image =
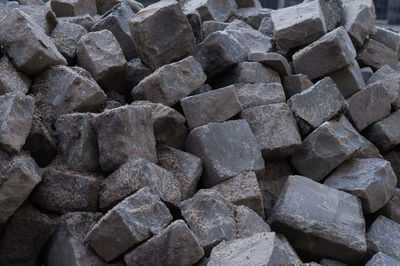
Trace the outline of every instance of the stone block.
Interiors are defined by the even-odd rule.
[[[394,221],[398,223],[400,223],[400,189],[398,188],[396,188],[393,196],[383,208],[382,211],[383,215]]]
[[[375,83],[382,83],[382,84],[385,88],[391,97],[392,106],[395,110],[400,108],[400,73],[394,70],[389,66],[385,65],[372,74],[368,80],[367,84],[369,85]]]
[[[0,60],[0,96],[9,93],[15,93],[20,92],[26,94],[31,84],[31,81],[29,77],[23,73],[19,72],[12,64],[8,56],[3,56]]]
[[[182,8],[186,10],[190,10],[194,9],[198,11],[201,17],[202,21],[214,20],[224,22],[230,18],[233,13],[238,7],[238,6],[235,0],[208,0],[204,1],[198,0],[185,0]]]
[[[97,11],[96,0],[51,0],[50,5],[57,17],[63,17],[83,15],[88,14],[93,16],[97,14]]]
[[[284,88],[285,94],[288,99],[294,95],[298,93],[300,93],[304,91],[310,87],[315,84],[305,75],[303,74],[296,74],[294,75],[286,76],[282,81],[282,83]]]
[[[400,33],[397,32],[383,27],[376,27],[377,30],[375,35],[371,36],[371,38],[381,43],[382,43],[389,48],[395,51],[399,56],[400,54]]]
[[[379,69],[385,65],[389,65],[392,69],[396,69],[398,61],[398,56],[396,52],[383,44],[372,39],[370,39],[365,43],[363,47],[358,54],[357,59],[361,66],[368,66],[374,69]]]
[[[365,88],[365,83],[362,75],[361,70],[356,60],[351,63],[351,64],[336,72],[329,74],[329,77],[333,80],[344,97],[347,98]]]
[[[251,53],[253,54],[249,54],[248,59],[249,61],[258,62],[275,70],[280,74],[282,75],[289,76],[292,74],[292,70],[290,65],[286,58],[281,55],[277,53]]]

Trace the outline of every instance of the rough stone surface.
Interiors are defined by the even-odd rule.
[[[179,102],[179,100],[187,96],[200,86],[203,85],[206,80],[206,76],[203,71],[202,67],[196,59],[192,57],[188,57],[178,62],[166,65],[158,69],[150,75],[145,78],[132,90],[131,94],[134,99],[141,100],[146,100],[171,106]]]
[[[125,263],[129,266],[132,265],[166,265],[177,266],[175,265],[189,266],[194,264],[204,256],[204,252],[194,234],[190,230],[183,220],[177,220],[169,225],[166,229],[132,251],[126,254],[124,258]]]
[[[191,198],[182,202],[180,207],[182,215],[197,238],[201,247],[205,250],[206,253],[210,251],[213,247],[223,240],[231,239],[235,239],[235,233],[234,206],[217,192],[214,190],[200,190]]]
[[[87,113],[74,113],[61,116],[56,123],[56,127],[58,139],[58,158],[61,163],[68,166],[69,169],[77,171],[90,172],[95,172],[100,169],[97,139],[93,124],[93,114]]]
[[[381,27],[376,27],[377,30],[375,35],[372,36],[372,39],[384,44],[384,45],[393,50],[399,55],[400,55],[400,33],[397,32],[392,30]]]
[[[253,210],[246,206],[241,205],[236,207],[235,208],[235,219],[237,226],[237,238],[246,238],[251,236],[257,233],[267,232],[271,232],[269,225],[265,222],[263,218]]]
[[[6,9],[0,21],[0,42],[13,62],[17,69],[29,75],[38,74],[50,65],[66,65],[67,63],[65,59],[58,51],[56,47],[49,37],[42,31],[41,27],[37,24],[25,13],[17,8]]]
[[[172,173],[155,164],[143,159],[136,159],[128,162],[121,166],[114,172],[104,180],[102,182],[102,188],[100,192],[99,205],[100,209],[110,209],[119,202],[142,188],[147,186],[151,192],[157,195],[165,202],[171,203],[177,206],[181,199],[181,195],[178,182],[174,177]]]
[[[198,11],[201,17],[202,21],[214,20],[223,22],[229,19],[229,18],[238,7],[238,6],[235,0],[208,0],[204,1],[194,0],[186,0],[183,5],[183,9],[190,10],[194,9]]]
[[[368,128],[365,133],[365,137],[381,150],[383,151],[387,151],[391,149],[400,143],[400,111],[397,111],[380,121],[375,123]]]
[[[326,25],[319,2],[312,2],[308,3],[306,2],[297,5],[276,10],[271,12],[271,19],[275,29],[276,40],[280,47],[286,50],[310,44],[311,43],[324,35],[327,30]]]
[[[114,259],[125,252],[130,248],[149,238],[153,235],[159,233],[172,221],[172,217],[167,207],[156,195],[152,194],[148,188],[143,188],[131,196],[121,202],[105,214],[89,232],[87,236],[87,240],[91,246],[101,258],[108,262]]]
[[[260,189],[257,182],[257,178],[254,172],[246,172],[238,175],[222,182],[213,187],[215,189],[226,199],[236,205],[244,205],[252,209],[256,212],[262,217],[264,217],[264,211],[262,198],[261,194]]]
[[[285,76],[282,82],[287,99],[298,93],[300,93],[304,91],[310,87],[314,84],[306,75],[302,74],[297,74],[295,75]]]
[[[369,35],[373,35],[376,33],[375,20],[375,13],[366,5],[356,1],[352,1],[354,2],[347,3],[343,5],[342,19],[342,23],[349,35],[353,43],[356,47],[360,47],[363,45],[364,41]]]
[[[18,93],[11,93],[0,96],[0,148],[9,153],[19,153],[27,138],[31,127],[35,100],[31,96],[27,96],[20,92]]]
[[[375,83],[370,85],[369,85],[364,89],[355,94],[347,100],[348,106],[348,110],[347,115],[354,126],[359,132],[363,130],[375,122],[379,121],[390,114],[391,108],[391,97],[388,93],[383,83]]]
[[[231,118],[242,111],[242,109],[237,96],[232,88],[227,87],[185,98],[183,98],[180,102],[188,124],[189,128],[192,129],[202,126],[209,123],[214,123],[223,122]]]
[[[99,161],[102,169],[106,171],[113,171],[130,159],[137,158],[143,158],[153,162],[157,162],[156,148],[156,144],[154,135],[153,122],[151,118],[151,109],[147,107],[125,106],[109,110],[95,116],[94,121],[94,125],[97,136],[99,148]]]
[[[238,120],[222,123],[212,123],[192,130],[189,135],[186,142],[186,150],[202,159],[204,169],[202,179],[203,184],[208,187],[215,185],[244,171],[253,171],[260,174],[264,169],[264,162],[256,140],[248,124],[245,120]]]
[[[327,29],[328,32],[334,30],[337,26],[341,24],[342,20],[342,14],[343,10],[342,5],[342,1],[340,0],[318,0],[323,16],[324,17]],[[312,2],[315,0],[307,0],[303,2]]]
[[[207,265],[213,266],[220,265],[218,266],[239,265],[243,266],[246,265],[300,265],[301,261],[293,249],[284,237],[278,236],[275,232],[270,233],[267,232],[263,233],[259,233],[247,238],[229,241],[225,241],[216,246],[211,252],[210,259]]]
[[[391,99],[392,105],[394,109],[399,109],[400,107],[400,73],[394,70],[389,66],[385,65],[372,74],[368,80],[367,84],[369,85],[375,83],[382,83],[387,91],[391,97]]]
[[[126,61],[122,50],[117,40],[109,30],[100,30],[102,31],[88,33],[81,38],[78,44],[77,56],[78,60],[78,65],[88,70],[96,81],[103,87],[108,90],[114,90],[120,92],[124,91],[125,80],[127,68],[127,61]]]
[[[208,37],[211,33],[218,31],[223,31],[229,24],[230,23],[226,23],[217,21],[204,21],[202,25],[203,36],[204,38]]]
[[[398,56],[396,52],[383,44],[372,39],[369,39],[365,44],[362,49],[358,54],[357,59],[361,66],[367,66],[371,67],[375,69],[379,69],[385,65],[389,65],[391,68],[396,69],[398,61]]]
[[[299,173],[316,181],[320,181],[328,174],[347,159],[361,147],[362,141],[361,137],[347,119],[343,118],[338,121],[333,120],[324,123],[304,139],[302,148],[291,157],[291,161],[293,165],[299,172]]]
[[[336,117],[340,117],[347,107],[348,106],[344,98],[336,86],[336,84],[329,78],[324,78],[324,79],[302,92],[294,95],[287,101],[299,123],[300,128],[303,134],[306,134],[319,126],[324,122]]]
[[[370,67],[364,67],[360,69],[361,71],[361,73],[365,83],[367,83],[368,82],[370,77],[372,76],[374,72],[373,71]]]
[[[371,158],[379,158],[383,159],[382,155],[380,153],[378,148],[364,137],[365,136],[360,135],[361,139],[361,145],[359,149],[353,153],[352,158],[366,158],[364,159]]]
[[[370,227],[366,233],[366,237],[368,248],[368,255],[371,256],[378,252],[383,252],[397,260],[400,260],[400,224],[397,223],[383,216],[379,216]]]
[[[0,241],[0,265],[35,265],[36,262],[42,249],[50,238],[54,229],[53,223],[48,216],[40,212],[28,203],[26,203],[20,207],[10,219],[8,223],[4,226],[2,235]]]
[[[231,70],[222,74],[216,79],[213,82],[214,87],[223,87],[234,84],[241,83],[280,83],[281,81],[280,77],[278,72],[269,67],[265,66],[258,62],[241,62]]]
[[[50,3],[52,9],[55,13],[57,17],[63,17],[83,15],[87,14],[92,15],[96,15],[97,11],[96,0],[72,0],[74,1],[68,0],[51,0]]]
[[[343,27],[340,27],[328,33],[316,41],[297,52],[293,56],[294,67],[297,73],[301,73],[307,75],[311,80],[336,71],[341,69],[351,63],[356,58],[356,51],[346,31]],[[335,50],[335,54],[331,52]]]
[[[301,139],[294,116],[288,105],[284,103],[265,105],[251,108],[244,110],[240,116],[247,121],[257,140],[263,156],[264,158],[281,157],[286,157],[297,151],[301,146]]]
[[[228,34],[224,32],[216,31],[203,40],[200,44],[195,47],[191,53],[201,65],[204,71],[207,76],[207,78],[211,79],[221,73],[228,70],[245,59],[245,50],[233,37]],[[215,54],[219,54],[216,58]]]
[[[236,0],[236,2],[238,6],[239,9],[243,9],[252,7],[259,8],[261,7],[261,2],[260,4],[259,0]]]
[[[358,263],[366,251],[365,226],[360,202],[355,196],[333,189],[302,176],[290,176],[277,202],[274,207],[273,212],[268,221],[274,231],[279,232],[285,232],[287,237],[297,251],[308,255],[314,258],[322,257],[326,256],[335,259],[339,259],[346,262],[353,263]]]
[[[129,90],[133,89],[135,86],[139,84],[139,82],[152,73],[151,69],[149,68],[140,61],[140,59],[134,59],[128,62],[128,63],[126,79],[126,88]]]
[[[131,21],[130,30],[136,46],[137,52],[142,62],[154,70],[159,67],[182,58],[191,51],[194,46],[195,41],[191,26],[181,9],[178,2],[171,0],[164,0],[151,5],[139,11]]]
[[[102,261],[90,248],[85,238],[91,227],[101,218],[102,214],[100,213],[78,212],[73,212],[64,215],[59,218],[57,227],[49,243],[49,247],[46,256],[46,263],[50,266],[66,266],[75,265],[79,266],[90,265],[103,265]]]
[[[15,69],[10,60],[7,56],[3,56],[0,60],[0,95],[3,95],[7,93],[15,93],[20,92],[26,94],[31,84],[31,81],[29,77]]]
[[[195,42],[196,44],[200,43],[203,39],[202,24],[201,18],[199,13],[197,10],[193,10],[189,11],[184,10],[184,13],[191,26],[192,31],[195,38]]]
[[[400,189],[398,188],[396,188],[393,196],[384,207],[382,210],[382,212],[385,216],[394,221],[400,224]]]
[[[45,210],[62,214],[75,211],[96,211],[99,191],[99,182],[95,177],[70,171],[69,170],[50,166],[44,170],[41,183],[37,185],[32,194],[31,199],[36,205]]]
[[[66,22],[59,22],[55,28],[52,32],[50,36],[58,50],[70,63],[75,59],[77,53],[78,43],[81,37],[85,35],[88,32],[85,28],[78,24]]]
[[[157,149],[158,163],[161,167],[172,173],[178,184],[181,194],[182,201],[191,198],[195,194],[197,187],[199,181],[203,170],[202,161],[201,159],[189,153],[184,152],[167,146],[162,146]]]
[[[188,131],[185,124],[186,120],[184,116],[177,111],[169,107],[159,103],[153,103],[146,101],[135,101],[130,105],[137,106],[147,106],[152,108],[152,117],[154,125],[154,132],[157,145],[168,145],[176,148],[180,148],[184,146],[185,141]]]
[[[61,22],[65,22],[77,24],[83,27],[88,31],[90,31],[93,26],[95,22],[95,20],[91,15],[87,14],[84,15],[67,17],[61,17],[56,19],[61,23]]]
[[[252,27],[257,30],[258,30],[262,21],[265,17],[270,16],[271,10],[267,8],[253,7],[247,7],[245,8],[240,8],[234,11],[233,15],[232,13],[231,19],[239,19],[245,22]]]
[[[374,213],[386,204],[390,200],[394,193],[397,182],[397,179],[389,162],[382,159],[351,159],[341,165],[331,174],[327,178],[324,183],[324,185],[352,194],[361,199],[364,212],[369,213]]]
[[[389,256],[382,252],[377,252],[366,264],[366,266],[395,266],[400,265],[400,260],[393,259],[391,256]]]
[[[13,157],[10,159],[0,163],[0,169],[2,173],[2,176],[0,180],[0,224],[5,224],[12,215],[23,203],[28,197],[33,189],[42,179],[41,172],[33,159],[27,155],[19,155]]]
[[[276,70],[279,74],[288,76],[292,74],[291,66],[290,65],[286,58],[281,55],[277,53],[251,53],[253,54],[249,54],[248,59],[250,61],[259,62],[263,64]]]
[[[123,2],[114,7],[101,17],[93,26],[92,31],[108,30],[112,32],[119,44],[127,61],[137,58],[136,48],[130,31],[129,21],[134,17],[134,13],[127,2]]]
[[[234,90],[243,109],[264,105],[284,102],[286,101],[284,89],[280,83],[242,83],[229,86]]]
[[[328,76],[333,80],[344,97],[347,98],[351,96],[355,93],[365,88],[365,84],[364,80],[362,76],[361,70],[357,62],[353,61],[351,64],[338,71],[334,72]]]

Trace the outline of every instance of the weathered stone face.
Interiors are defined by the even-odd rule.
[[[50,4],[52,9],[58,17],[64,17],[82,15],[87,14],[92,15],[96,15],[97,11],[96,0],[78,0],[74,1],[62,0],[51,0]]]
[[[31,81],[29,77],[15,69],[12,64],[8,56],[3,56],[0,60],[0,96],[9,93],[15,93],[20,92],[26,94],[31,84]]]
[[[208,0],[204,1],[198,0],[186,0],[183,5],[183,9],[190,10],[194,9],[198,11],[201,17],[202,21],[214,20],[223,22],[229,19],[232,14],[238,7],[238,6],[235,0]]]
[[[371,36],[372,38],[373,39],[383,44],[393,50],[399,55],[400,55],[400,35],[398,32],[383,28],[384,27],[376,27],[377,31],[375,35]]]
[[[382,252],[378,252],[367,262],[366,266],[381,265],[396,265],[400,263],[400,261],[395,259],[388,255]]]
[[[365,237],[365,225],[360,202],[355,196],[333,189],[302,176],[290,176],[276,204],[268,221],[274,231],[279,232],[286,232],[286,235],[297,251],[315,257],[321,257],[325,256],[351,263],[355,263],[359,261],[365,253],[367,247]]]
[[[181,59],[193,49],[195,42],[194,36],[190,24],[181,9],[178,2],[171,0],[164,0],[151,5],[139,11],[131,21],[130,30],[136,46],[137,52],[142,62],[154,70],[164,65],[172,62]]]
[[[400,189],[396,188],[393,196],[384,207],[382,210],[384,215],[390,219],[398,223],[400,222]]]
[[[399,109],[400,107],[400,73],[394,70],[393,70],[390,66],[386,65],[377,70],[375,73],[371,74],[367,82],[368,86],[369,85],[376,83],[381,83],[387,91],[391,98],[392,107],[395,109]]]
[[[331,74],[329,76],[336,84],[343,97],[347,98],[351,96],[361,90],[365,88],[365,84],[364,80],[362,76],[361,70],[357,62],[353,61],[351,64],[338,71]]]
[[[385,65],[389,65],[391,68],[396,69],[398,60],[398,56],[396,52],[383,44],[372,39],[369,39],[364,45],[362,49],[358,54],[357,59],[361,66],[369,66],[375,69],[379,69]]]
[[[238,174],[243,171],[254,171],[258,173],[262,172],[264,168],[264,161],[262,158],[261,153],[256,140],[248,124],[245,120],[239,120],[235,121],[230,121],[223,123],[211,123],[195,129],[191,131],[186,142],[186,150],[202,159],[204,169],[202,181],[205,186],[209,187],[217,184]]]

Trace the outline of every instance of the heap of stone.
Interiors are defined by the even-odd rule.
[[[223,265],[400,265],[400,33],[375,26],[375,10],[372,0],[306,0],[300,4],[278,10],[263,9],[258,0],[142,0],[52,0],[46,4],[39,0],[18,0],[0,3],[0,188],[0,265],[94,266],[113,265]]]

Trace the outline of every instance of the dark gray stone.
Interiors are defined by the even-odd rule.
[[[36,209],[30,203],[26,203],[17,210],[4,227],[0,241],[0,265],[35,265],[42,249],[43,249],[50,238],[54,230],[54,225],[50,218]]]
[[[365,39],[370,35],[374,35],[376,32],[375,21],[376,15],[368,6],[361,2],[354,1],[343,4],[342,20],[342,24],[347,31],[355,47],[361,47],[364,43]]]
[[[130,159],[143,158],[153,162],[157,162],[156,147],[156,143],[154,135],[153,122],[151,118],[151,109],[147,107],[124,106],[115,109],[107,110],[102,113],[95,116],[94,121],[94,125],[97,136],[99,148],[99,161],[103,170],[108,171],[113,171]]]
[[[75,58],[77,54],[78,43],[81,37],[85,35],[88,32],[85,28],[78,24],[66,22],[59,22],[53,31],[52,31],[50,36],[58,50],[68,61],[72,63]]]
[[[234,218],[234,205],[231,203],[220,194],[214,190],[205,190],[200,190],[191,198],[182,202],[180,207],[183,217],[198,240],[200,245],[206,253],[210,252],[213,247],[223,240],[234,239],[236,235],[236,224]]]
[[[385,65],[372,74],[367,83],[369,85],[375,83],[381,83],[387,91],[389,94],[391,98],[392,106],[394,109],[400,109],[400,73],[394,70],[389,66]]]
[[[364,67],[360,69],[361,71],[362,76],[365,83],[367,83],[368,82],[370,77],[372,76],[374,72],[373,71],[370,67]]]
[[[396,52],[383,44],[372,39],[369,39],[365,44],[358,54],[357,59],[361,66],[367,66],[371,67],[375,69],[379,69],[385,65],[389,65],[392,69],[396,69],[398,61],[398,56]]]
[[[208,92],[212,91],[212,87],[208,84],[204,84],[198,88],[193,92],[188,96],[192,96]]]
[[[235,0],[211,0],[207,1],[195,0],[185,0],[182,7],[185,10],[192,10],[194,9],[198,11],[201,17],[202,21],[214,20],[223,22],[229,19],[233,13],[238,7],[238,6]]]
[[[274,44],[274,46],[276,45],[276,41],[275,37],[274,26],[271,19],[271,15],[267,16],[262,20],[258,30],[267,36],[271,38]]]
[[[240,8],[239,6],[239,9],[235,10],[230,19],[239,19],[243,21],[255,29],[258,30],[262,21],[265,17],[270,16],[271,10],[267,8],[260,8],[260,6],[258,7],[252,7]],[[259,4],[258,0],[254,0],[257,1]]]
[[[298,93],[300,93],[304,91],[310,87],[315,84],[305,75],[303,74],[297,74],[295,75],[285,76],[282,83],[285,91],[286,96],[288,99],[294,95]]]
[[[57,155],[58,161],[67,166],[69,169],[80,172],[95,172],[100,170],[97,138],[93,124],[93,114],[87,113],[74,113],[61,116],[56,123],[56,129],[58,140],[58,153]]]
[[[381,43],[382,43],[389,48],[395,51],[399,56],[400,54],[400,33],[397,32],[390,29],[387,29],[383,27],[376,27],[376,31],[377,30],[375,35],[371,36],[371,38]]]
[[[193,49],[192,54],[201,65],[205,73],[209,79],[211,79],[233,67],[235,65],[245,60],[246,51],[232,36],[224,32],[217,31],[212,33]],[[214,56],[216,52],[219,56]]]
[[[63,17],[57,18],[58,22],[64,22],[77,24],[83,27],[89,32],[95,23],[95,19],[92,16],[88,14],[84,14],[84,15],[75,16],[67,17]]]
[[[364,212],[369,213],[373,213],[381,208],[390,200],[394,193],[397,182],[397,179],[389,162],[382,159],[352,159],[347,161],[334,170],[327,178],[324,183],[324,185],[355,195],[361,200]]]
[[[128,266],[132,265],[146,265],[150,266],[155,265],[178,266],[176,265],[187,266],[191,266],[204,256],[204,252],[194,234],[190,230],[183,220],[177,220],[169,225],[166,229],[146,242],[124,256],[124,261]]]
[[[258,146],[261,150],[263,157],[266,158],[287,157],[301,148],[301,137],[297,127],[297,124],[294,116],[288,105],[284,103],[279,103],[277,104],[273,104],[260,106],[247,109],[242,112],[241,117],[247,121],[258,142]]]
[[[400,223],[400,189],[398,188],[396,188],[393,196],[384,207],[382,210],[383,215],[394,221],[398,223]]]
[[[400,224],[397,223],[383,216],[379,216],[370,227],[366,233],[366,237],[368,248],[368,254],[371,258],[375,253],[379,252],[383,252],[388,255],[397,260],[400,260]]]
[[[297,52],[293,56],[293,60],[295,71],[306,75],[312,80],[314,79],[339,70],[353,62],[356,56],[356,51],[346,31],[343,27],[340,27],[328,33],[313,43]],[[335,50],[335,54],[331,52]]]
[[[236,205],[243,205],[248,207],[252,209],[256,212],[262,217],[265,217],[263,203],[261,194],[260,189],[258,185],[257,178],[254,172],[245,172],[222,182],[213,187],[217,191],[226,199]]]
[[[99,183],[96,177],[71,171],[61,167],[56,167],[48,166],[43,172],[41,184],[37,185],[30,198],[32,202],[41,208],[48,211],[64,214],[68,212],[79,211],[88,211],[92,212],[96,211],[99,194]]]
[[[156,103],[160,103],[171,106],[179,102],[179,100],[187,96],[200,86],[203,85],[207,78],[199,62],[194,57],[190,56],[175,63],[169,64],[161,67],[145,78],[135,87],[133,89],[131,93],[133,99],[142,100],[148,100]]]
[[[35,101],[31,96],[23,95],[25,94],[19,92],[17,93],[11,93],[0,96],[0,148],[9,153],[19,153],[27,138],[31,127]]]
[[[263,218],[256,213],[255,211],[244,205],[240,205],[235,207],[235,219],[237,226],[237,238],[246,238],[251,236],[257,233],[267,232],[271,232],[269,225],[265,222]]]
[[[96,0],[79,0],[75,1],[63,0],[51,0],[50,3],[52,9],[55,13],[57,17],[62,17],[75,16],[88,14],[94,16],[92,15],[96,15],[97,11]]]
[[[359,263],[366,251],[367,247],[365,236],[365,225],[360,202],[355,196],[333,189],[302,176],[290,176],[278,200],[268,221],[274,231],[279,232],[284,232],[293,246],[298,252],[306,254],[314,258],[323,257],[329,257],[351,263]]]
[[[45,259],[46,265],[53,266],[67,266],[74,265],[78,266],[93,265],[104,265],[104,262],[90,249],[86,239],[86,235],[94,224],[101,218],[102,214],[100,213],[78,212],[71,212],[73,213],[68,213],[60,217],[58,223],[57,227],[48,245]]]
[[[269,67],[265,66],[258,62],[241,62],[231,70],[222,74],[217,78],[213,81],[213,87],[223,87],[239,83],[282,83],[278,72]]]
[[[259,233],[247,238],[228,241],[225,241],[216,246],[211,252],[210,259],[207,265],[212,266],[245,265],[301,265],[301,261],[294,250],[284,237],[279,236],[275,233],[264,232],[266,233]]]
[[[334,30],[337,26],[341,24],[342,18],[342,1],[340,0],[318,0],[319,4],[321,8],[322,13],[324,17],[327,29],[328,32]],[[303,2],[312,2],[315,0],[307,0]]]
[[[366,264],[366,266],[399,266],[400,264],[400,260],[396,260],[382,252],[377,252]]]
[[[330,74],[329,77],[333,80],[344,97],[347,98],[351,96],[361,90],[365,88],[365,83],[362,75],[361,70],[357,62],[358,61],[354,61],[349,65],[340,70]]]
[[[361,144],[359,149],[355,151],[351,157],[354,158],[365,158],[363,159],[372,158],[379,158],[383,159],[383,158],[379,151],[377,147],[365,138],[364,136],[360,135],[361,139]]]
[[[188,133],[188,131],[185,125],[186,120],[184,116],[174,109],[159,103],[154,103],[147,101],[136,101],[131,104],[133,106],[149,107],[152,108],[152,117],[154,125],[154,133],[157,145],[168,145],[177,148],[183,147]]]
[[[126,61],[122,50],[117,40],[111,32],[107,30],[103,30],[101,31],[88,33],[81,38],[78,45],[77,55],[78,61],[78,65],[84,68],[90,72],[95,80],[103,87],[108,90],[114,90],[118,92],[124,92],[127,67],[127,61]]]
[[[282,75],[288,76],[292,74],[291,66],[290,65],[286,58],[281,55],[277,53],[251,53],[253,54],[249,54],[248,59],[250,61],[262,63],[264,65],[272,68],[278,72]]]
[[[259,9],[260,7],[261,9],[261,2],[260,4],[259,0],[235,0],[237,4],[239,9],[242,9],[254,7]]]
[[[382,119],[390,114],[391,108],[391,102],[392,98],[387,91],[383,83],[375,83],[370,85],[369,85],[364,89],[355,94],[347,100],[348,106],[348,110],[347,115],[354,126],[358,131],[362,131],[370,125]]]
[[[0,20],[0,41],[12,61],[17,68],[19,70],[29,75],[34,75],[39,73],[49,66],[52,65],[66,65],[67,63],[64,57],[59,52],[49,36],[46,35],[39,25],[34,22],[27,14],[17,8],[6,9],[4,19]]]
[[[311,87],[300,93],[293,95],[287,102],[291,108],[295,116],[298,120],[300,129],[303,134],[307,134],[312,130],[318,127],[324,122],[336,117],[340,117],[347,107],[348,106],[344,98],[336,86],[336,84],[329,78],[324,78]]]
[[[92,227],[87,236],[87,240],[91,246],[102,259],[109,262],[126,252],[130,248],[139,244],[153,235],[159,233],[172,221],[172,217],[166,205],[161,201],[159,197],[151,193],[148,188],[143,188],[121,202],[108,212]]]
[[[177,1],[169,0],[164,0],[151,5],[139,11],[130,22],[130,30],[136,46],[137,52],[142,62],[154,70],[164,65],[180,59],[190,52],[194,48],[195,40],[190,24],[185,15],[182,11]]]
[[[388,151],[400,143],[400,109],[382,120],[371,125],[365,132],[364,136],[382,151]]]
[[[258,174],[264,170],[264,162],[256,140],[248,124],[245,120],[238,120],[222,123],[212,123],[192,130],[189,135],[186,142],[186,150],[202,159],[204,170],[202,180],[203,184],[208,187],[215,185],[244,171],[253,171]]]
[[[343,118],[338,121],[333,120],[324,123],[304,139],[302,148],[291,157],[291,161],[293,165],[299,172],[299,173],[316,181],[320,181],[328,174],[338,166],[353,155],[353,153],[360,149],[363,140],[347,119]]]
[[[197,10],[193,10],[189,11],[184,10],[184,12],[191,26],[192,31],[195,38],[195,40],[196,44],[200,43],[203,39],[202,22],[199,12]]]
[[[342,262],[341,261],[333,260],[325,258],[320,261],[320,265],[327,266],[349,266],[349,265]]]
[[[135,86],[139,84],[139,82],[152,73],[151,69],[144,65],[140,60],[141,59],[134,59],[129,62],[128,61],[126,80],[126,88],[129,90],[133,89]]]
[[[218,31],[223,31],[229,24],[230,23],[226,23],[217,21],[204,21],[202,25],[203,35],[204,38],[208,37],[211,33]]]
[[[161,167],[167,170],[173,174],[178,184],[181,194],[182,201],[191,198],[195,194],[197,187],[199,181],[203,170],[202,163],[201,159],[189,153],[184,152],[167,146],[162,146],[157,149],[158,163]]]
[[[31,19],[40,26],[47,35],[49,35],[56,26],[57,22],[57,19],[55,14],[50,7],[51,6],[34,5],[28,4],[30,5],[20,5],[18,8],[25,13],[28,14]]]
[[[178,182],[174,177],[172,173],[155,164],[141,158],[139,159],[131,160],[121,166],[114,172],[102,181],[102,188],[100,192],[99,207],[104,210],[110,209],[124,199],[142,188],[147,186],[151,192],[160,197],[165,202],[171,203],[177,206],[181,200],[181,195]]]
[[[210,123],[214,123],[223,122],[231,118],[242,111],[242,109],[237,96],[232,88],[226,87],[220,89],[181,99],[180,103],[188,123],[189,129],[193,129]]]
[[[0,95],[8,93],[15,93],[20,92],[26,94],[31,84],[31,81],[29,77],[15,69],[11,62],[9,58],[5,54],[0,60]]]
[[[271,11],[271,19],[275,29],[276,40],[280,47],[286,50],[307,45],[315,41],[326,33],[327,30],[325,21],[319,2],[304,2],[297,5],[276,10]]]
[[[0,171],[2,172],[2,176],[0,180],[0,224],[5,224],[12,215],[23,203],[28,197],[36,185],[43,179],[39,168],[31,157],[27,155],[19,155],[13,157],[10,159],[4,158],[5,160],[0,163]]]
[[[138,56],[136,51],[135,44],[131,35],[129,23],[128,22],[134,17],[134,13],[127,2],[123,2],[115,6],[100,18],[94,25],[90,31],[95,31],[108,30],[112,32],[118,42],[127,61],[130,61]]]
[[[383,153],[383,155],[384,159],[389,161],[398,179],[398,186],[400,189],[400,152],[396,149],[394,149],[386,153]]]

